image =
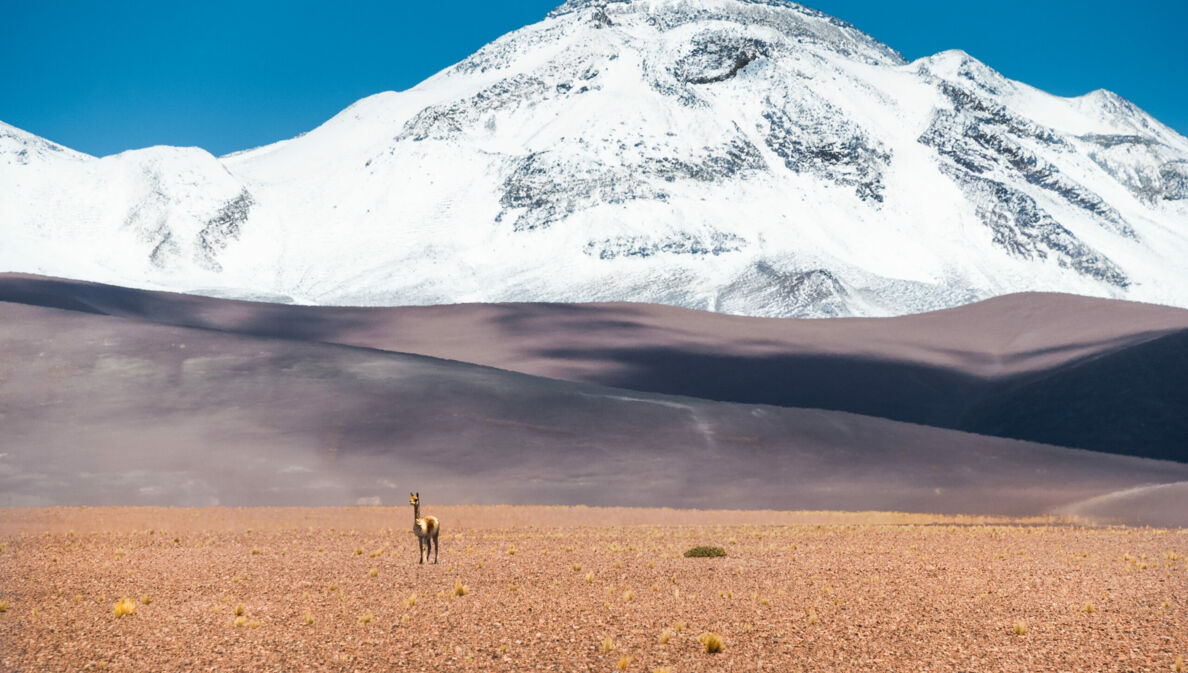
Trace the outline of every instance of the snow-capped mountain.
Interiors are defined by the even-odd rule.
[[[1024,290],[1060,291],[1188,306],[1188,141],[1112,92],[1063,99],[1010,80],[963,52],[949,51],[913,62],[846,23],[804,7],[775,0],[570,0],[538,23],[509,34],[412,89],[366,97],[307,135],[217,159],[200,149],[156,147],[95,159],[0,123],[0,269],[206,294],[323,304],[399,305],[491,301],[644,301],[754,315],[815,316],[903,314]]]

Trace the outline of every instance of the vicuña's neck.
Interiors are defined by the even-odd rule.
[[[419,519],[419,503],[415,503],[417,504],[414,504],[414,520]]]

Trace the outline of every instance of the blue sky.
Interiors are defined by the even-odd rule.
[[[96,156],[154,144],[197,145],[219,154],[280,140],[311,129],[357,99],[380,91],[406,89],[507,31],[538,20],[560,0],[418,2],[358,0],[348,3],[289,0],[282,2],[207,0],[201,2],[5,0],[0,32],[0,120]],[[999,0],[974,4],[944,0],[816,0],[807,4],[853,23],[912,59],[950,48],[961,48],[1007,75],[1059,95],[1079,95],[1100,87],[1116,91],[1180,132],[1188,135],[1188,3],[1181,0]]]

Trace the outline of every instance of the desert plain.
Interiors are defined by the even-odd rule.
[[[1176,671],[1188,654],[1188,530],[1093,526],[1074,519],[949,516],[915,514],[432,505],[423,510],[442,519],[439,563],[419,565],[409,507],[301,508],[9,508],[0,512],[0,671],[670,671]],[[682,553],[699,544],[721,546],[725,558],[685,558]],[[701,637],[709,632],[721,638],[721,652],[708,653]]]

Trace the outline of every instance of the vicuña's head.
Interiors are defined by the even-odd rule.
[[[419,504],[419,493],[410,493],[410,504],[415,506],[415,505]]]

